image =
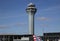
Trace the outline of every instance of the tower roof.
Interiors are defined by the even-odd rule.
[[[30,3],[29,2],[28,7],[34,7],[36,6],[32,3]]]
[[[29,3],[28,5],[35,5],[33,3]]]

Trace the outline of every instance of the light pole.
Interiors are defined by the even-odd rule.
[[[32,3],[28,4],[28,7],[26,9],[27,14],[28,12],[29,18],[29,34],[34,34],[34,16],[37,10],[35,7],[36,6]]]

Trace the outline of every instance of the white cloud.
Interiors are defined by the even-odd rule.
[[[0,25],[0,29],[4,29],[9,27],[6,25]]]
[[[40,26],[44,27],[48,27],[48,25],[46,24],[41,24]]]
[[[56,5],[58,6],[49,7],[41,10],[39,11],[46,11],[44,12],[49,11],[54,11],[60,9],[60,5]]]
[[[11,32],[13,33],[9,32],[10,33],[6,32],[2,33],[4,32],[0,32],[0,35],[19,35],[17,33]]]
[[[50,20],[48,18],[44,17],[38,17],[37,20],[45,21]]]
[[[13,18],[20,17],[20,15],[16,16],[10,16],[0,17],[0,19],[4,19]]]
[[[26,24],[27,23],[12,23],[10,24],[6,24],[8,25],[3,24],[5,25],[0,25],[0,29],[4,29],[8,28],[12,26],[22,26]]]
[[[18,16],[8,16],[6,17],[0,17],[0,19],[4,19],[11,18],[20,17]]]
[[[16,24],[11,24],[17,26],[22,26],[26,24],[27,23],[14,23]]]

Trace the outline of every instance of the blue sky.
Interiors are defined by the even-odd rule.
[[[28,15],[25,10],[26,9],[28,4],[31,2],[35,4],[37,9],[37,11],[35,15],[35,35],[43,35],[44,31],[45,33],[48,32],[60,32],[60,0],[0,0],[0,34],[28,34]]]

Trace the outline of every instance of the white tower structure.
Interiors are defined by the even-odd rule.
[[[32,3],[28,4],[28,7],[26,9],[26,10],[29,16],[29,34],[34,34],[34,16],[37,10],[35,7],[36,6]]]

